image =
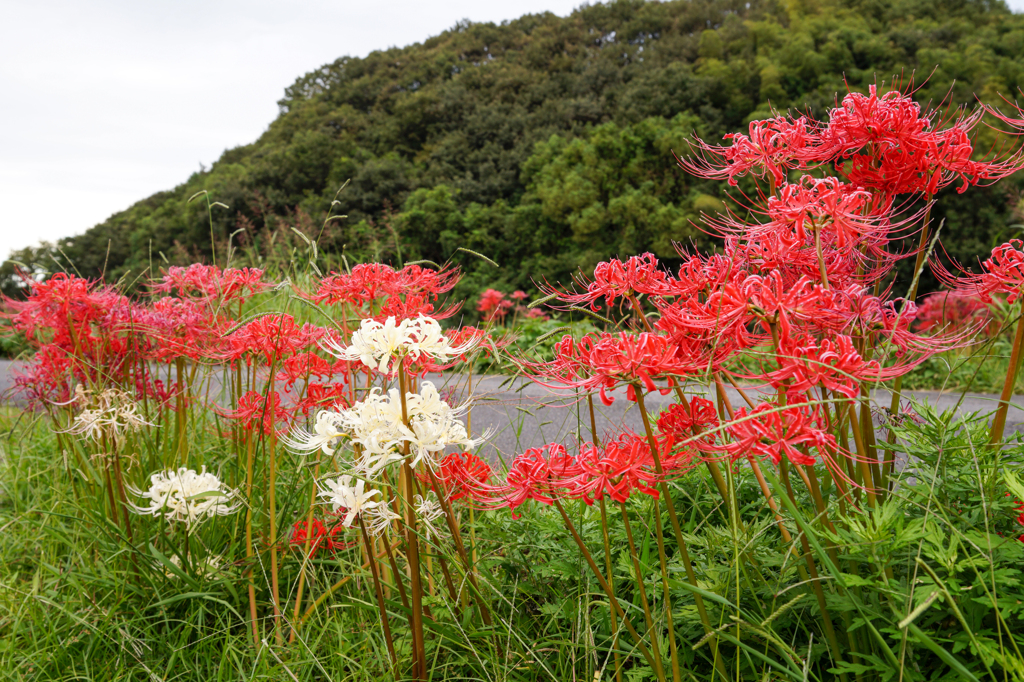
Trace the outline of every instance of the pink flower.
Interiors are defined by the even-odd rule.
[[[505,317],[513,305],[511,301],[505,300],[505,294],[495,289],[487,289],[480,297],[476,309],[484,314],[485,321],[492,322]]]

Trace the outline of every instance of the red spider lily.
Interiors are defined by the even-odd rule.
[[[551,443],[539,448],[532,448],[514,458],[504,484],[494,486],[480,485],[475,498],[490,507],[507,507],[514,510],[530,499],[550,505],[554,499],[565,495],[563,481],[580,474],[581,470],[575,460],[566,453],[565,447],[559,444]]]
[[[983,298],[961,292],[944,291],[930,294],[922,299],[918,306],[916,317],[917,328],[923,332],[945,330],[959,331],[974,327],[980,323],[990,335],[998,331],[998,324],[993,318],[988,304]]]
[[[873,196],[868,192],[830,177],[817,179],[805,174],[799,183],[782,185],[777,196],[770,197],[767,204],[768,216],[774,224],[785,226],[801,244],[807,240],[807,227],[824,230],[835,237],[835,244],[840,249],[851,243],[859,243],[863,237],[879,230],[878,221],[871,212]],[[756,237],[759,230],[766,229],[764,225],[752,226],[751,235]]]
[[[397,273],[395,294],[404,291],[418,291],[436,297],[453,289],[462,276],[457,268],[434,270],[424,268],[418,265],[407,265]]]
[[[648,391],[658,390],[664,394],[672,389],[656,387],[653,378],[667,378],[672,385],[676,378],[699,374],[704,368],[697,358],[681,356],[678,347],[666,337],[655,333],[643,332],[639,334],[621,332],[617,334],[586,335],[577,342],[567,335],[554,347],[554,360],[550,363],[523,363],[526,368],[535,372],[535,380],[542,385],[578,388],[587,391],[599,389],[602,402],[608,406],[615,401],[605,391],[621,384],[627,384],[627,399],[636,401],[635,384],[643,383]]]
[[[659,478],[655,472],[654,462],[647,439],[632,432],[627,432],[599,447],[589,443],[583,445],[575,462],[580,472],[570,477],[564,477],[558,485],[565,488],[567,496],[584,500],[586,504],[591,505],[606,495],[616,502],[625,502],[634,491],[656,498],[660,495],[656,487]]]
[[[582,293],[562,292],[549,287],[541,287],[546,294],[556,294],[560,300],[573,305],[589,305],[594,311],[598,310],[598,300],[604,296],[606,306],[612,306],[616,299],[637,294],[644,294],[658,296],[671,293],[670,280],[668,274],[660,268],[657,258],[650,252],[629,258],[626,262],[615,259],[600,263],[594,268],[593,282],[581,277],[576,278],[577,285],[586,289]]]
[[[436,471],[436,478],[443,490],[434,492],[442,492],[448,501],[455,501],[467,498],[479,499],[487,496],[487,489],[492,472],[491,466],[479,457],[471,453],[464,452],[447,454],[440,462]],[[430,479],[424,475],[419,475],[422,481],[430,485]]]
[[[388,317],[394,317],[398,321],[414,318],[420,315],[426,315],[438,320],[448,318],[456,314],[461,307],[461,304],[446,306],[437,311],[434,305],[427,300],[430,295],[419,293],[407,293],[404,298],[396,294],[390,295],[385,298],[378,313],[369,317],[380,322],[386,321]]]
[[[164,361],[180,357],[196,360],[213,352],[220,347],[220,333],[226,323],[224,319],[214,316],[203,303],[196,300],[166,297],[154,301],[151,307],[138,315],[135,321],[135,327],[146,334],[152,344],[151,357],[156,360]]]
[[[491,288],[486,290],[480,297],[476,310],[483,313],[485,321],[490,322],[498,321],[505,317],[514,304],[511,301],[505,300],[505,294],[497,290]]]
[[[311,523],[304,522],[298,522],[293,525],[293,530],[289,542],[292,547],[301,550],[305,548],[308,538],[310,542],[309,553],[310,558],[314,558],[318,551],[325,541],[328,533],[327,529],[319,519],[314,518]]]
[[[46,344],[39,348],[28,363],[15,369],[13,380],[14,388],[26,401],[29,406],[35,409],[45,408],[56,403],[67,403],[72,398],[73,359],[64,349],[52,344]]]
[[[133,375],[147,346],[121,322],[124,317],[132,317],[140,309],[114,290],[97,282],[60,273],[45,282],[29,281],[29,296],[24,300],[1,299],[6,310],[1,316],[10,321],[13,330],[23,334],[37,352],[29,367],[14,385],[37,407],[43,399],[65,400],[75,381],[90,383],[122,383],[130,391],[135,380]],[[30,388],[31,381],[39,381],[39,388]]]
[[[340,523],[335,522],[330,529],[319,519],[314,518],[308,526],[305,521],[294,523],[289,543],[292,547],[299,550],[304,550],[307,540],[311,536],[309,554],[310,558],[314,558],[321,547],[326,545],[327,549],[333,552],[348,549],[355,546],[359,542],[344,540],[346,528]]]
[[[468,360],[470,355],[479,353],[485,356],[497,354],[511,343],[511,338],[504,336],[494,337],[489,331],[472,326],[467,326],[445,331],[445,335],[449,338],[451,347],[468,347],[472,349],[458,358],[464,362]]]
[[[781,345],[776,355],[779,368],[763,376],[774,387],[787,386],[788,390],[805,393],[819,386],[854,399],[860,394],[860,387],[862,383],[885,381],[907,373],[926,358],[929,354],[921,354],[915,361],[882,368],[877,361],[865,361],[857,351],[851,338],[842,334],[819,340],[807,335],[786,339]]]
[[[301,409],[303,415],[308,416],[310,410],[318,411],[323,409],[336,408],[344,408],[349,406],[349,395],[347,386],[342,382],[330,384],[325,384],[317,382],[310,382],[306,388],[305,396],[296,404],[296,410]]]
[[[835,167],[855,184],[891,195],[922,192],[933,195],[942,187],[960,179],[959,193],[982,181],[994,181],[1007,176],[1019,169],[1019,159],[1015,157],[998,160],[972,161],[974,149],[970,133],[987,110],[1007,121],[1011,120],[983,107],[968,115],[958,109],[950,122],[940,120],[935,112],[922,113],[920,105],[901,92],[895,90],[878,97],[876,86],[870,86],[868,96],[850,92],[843,100],[841,106],[832,110],[823,137],[839,159]]]
[[[519,290],[515,290],[509,297],[518,302],[524,301],[528,296],[525,291]]]
[[[108,364],[120,361],[130,349],[127,340],[121,333],[119,322],[121,311],[136,309],[128,300],[109,287],[71,275],[58,273],[49,280],[41,282],[30,281],[30,294],[25,300],[1,299],[7,311],[2,316],[11,321],[13,329],[24,334],[27,339],[39,345],[49,344],[62,349],[74,360],[74,369],[81,378],[108,368]]]
[[[396,274],[394,269],[384,264],[359,264],[354,267],[351,273],[332,273],[322,279],[317,291],[310,297],[314,302],[331,304],[346,303],[354,305],[362,305],[392,291]]]
[[[276,378],[285,384],[285,389],[287,393],[294,383],[301,379],[308,381],[314,376],[321,379],[333,377],[338,374],[344,377],[347,369],[347,363],[340,361],[331,362],[311,351],[306,351],[287,357],[280,362],[281,369]]]
[[[161,407],[173,410],[177,410],[177,401],[175,400],[182,391],[177,382],[170,382],[165,385],[164,381],[159,379],[153,379],[140,373],[136,378],[136,396],[150,398],[156,401]],[[182,396],[182,404],[187,406],[188,401],[186,396]]]
[[[727,430],[733,441],[713,448],[725,452],[735,460],[741,458],[769,458],[777,466],[783,457],[796,464],[812,466],[816,463],[815,458],[796,448],[800,446],[816,448],[824,461],[833,462],[831,453],[838,451],[835,437],[823,429],[824,421],[819,408],[803,401],[780,409],[774,403],[760,403],[752,411],[742,407],[734,414],[734,420],[727,425]],[[698,447],[704,449],[708,447],[697,442]]]
[[[1024,526],[1024,502],[1016,501],[1015,510],[1021,513],[1016,517],[1017,524]],[[1019,542],[1024,542],[1024,534],[1021,534],[1018,538]],[[1005,495],[1010,496],[1009,492]]]
[[[750,345],[751,334],[749,329],[750,315],[745,303],[735,298],[718,298],[704,303],[695,297],[681,298],[673,301],[660,300],[656,302],[660,317],[654,325],[659,332],[665,333],[681,355],[694,358],[694,364],[716,371],[724,360],[736,350]]]
[[[684,259],[684,263],[679,267],[678,277],[668,280],[669,295],[682,297],[688,299],[698,296],[707,295],[735,277],[741,265],[735,258],[725,254],[714,253],[706,256],[699,254],[689,254],[680,252],[680,256]]]
[[[851,297],[850,328],[861,334],[875,334],[891,343],[896,348],[896,356],[901,358],[908,353],[921,353],[932,354],[962,347],[970,343],[971,339],[977,332],[977,328],[969,328],[953,333],[926,336],[912,332],[911,327],[917,316],[917,305],[901,298],[887,301],[875,296],[863,295],[858,297]]]
[[[982,263],[983,273],[978,275],[964,272],[960,278],[956,278],[936,263],[932,265],[940,279],[953,287],[956,292],[968,296],[975,296],[986,302],[992,302],[992,294],[1006,294],[1008,303],[1012,304],[1020,298],[1024,284],[1024,242],[1018,239],[1013,239],[993,249],[991,256]]]
[[[424,297],[428,301],[436,300],[438,296],[451,290],[461,277],[457,269],[428,270],[417,265],[408,265],[398,272],[383,263],[358,264],[348,273],[333,273],[322,279],[317,292],[310,297],[314,302],[331,304],[346,303],[356,306],[363,306],[378,298],[408,295]]]
[[[734,132],[723,137],[732,143],[728,147],[709,144],[695,137],[695,147],[700,157],[696,160],[677,160],[681,168],[696,176],[711,179],[727,179],[730,185],[738,185],[737,178],[749,172],[760,177],[770,176],[776,184],[782,184],[789,170],[822,162],[821,124],[806,117],[794,119],[784,116],[777,116],[770,119],[752,121],[749,125],[749,136]]]
[[[177,294],[183,297],[196,293],[207,296],[216,289],[215,283],[220,277],[220,268],[214,265],[207,265],[195,263],[187,267],[171,266],[164,275],[161,281],[152,287],[153,291],[168,294]]]
[[[713,402],[695,395],[687,406],[676,402],[659,415],[656,422],[660,433],[668,441],[669,445],[686,440],[692,436],[701,434],[719,426],[719,417]],[[716,433],[709,433],[701,439],[708,443],[714,443],[716,439]]]
[[[239,421],[243,427],[248,430],[258,429],[265,435],[269,435],[276,430],[279,435],[287,431],[291,415],[288,409],[283,406],[280,394],[276,391],[269,394],[269,400],[261,393],[250,390],[239,398],[236,409],[231,411],[217,410],[220,415],[226,418]]]
[[[324,333],[324,329],[306,323],[301,327],[296,325],[293,316],[285,314],[271,314],[261,316],[231,333],[227,338],[227,349],[219,354],[222,359],[235,360],[243,358],[250,364],[260,359],[268,365],[276,361],[280,361],[314,344]]]
[[[154,292],[173,294],[183,297],[198,296],[223,302],[248,300],[252,296],[269,288],[270,284],[262,281],[264,271],[256,268],[228,269],[222,271],[219,267],[212,265],[204,265],[196,263],[186,267],[173,266],[168,269],[161,282],[153,287]]]
[[[236,301],[244,302],[253,296],[270,288],[270,283],[261,281],[265,271],[255,268],[243,268],[239,269],[228,269],[223,271],[218,294],[223,302]]]
[[[752,345],[760,339],[750,339],[749,323],[758,322],[764,331],[769,332],[774,325],[782,339],[791,335],[796,327],[803,324],[812,324],[840,328],[849,322],[849,312],[829,307],[836,297],[806,276],[792,283],[786,283],[780,271],[773,271],[765,275],[738,273],[737,277],[709,296],[707,301],[699,310],[703,318],[695,314],[691,319],[691,324],[732,337],[733,343],[742,348]]]
[[[68,343],[76,332],[83,336],[87,334],[91,325],[100,323],[112,308],[124,298],[111,289],[96,282],[59,272],[45,282],[30,281],[30,295],[23,301],[3,297],[4,307],[12,311],[3,315],[10,320],[15,329],[30,338],[39,331],[49,329],[56,335],[66,334]]]

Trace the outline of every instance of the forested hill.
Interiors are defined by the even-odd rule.
[[[531,289],[531,279],[565,280],[572,271],[612,255],[651,251],[670,258],[673,240],[709,244],[695,223],[700,213],[721,207],[722,186],[693,180],[673,165],[670,149],[685,153],[691,132],[714,139],[776,109],[808,109],[819,117],[847,88],[864,91],[869,84],[916,72],[921,101],[994,102],[1024,85],[1024,19],[996,0],[684,0],[675,2],[624,1],[582,7],[567,18],[534,14],[500,25],[463,23],[420,44],[335,61],[297,79],[280,102],[280,115],[255,143],[226,151],[212,167],[168,191],[153,195],[57,247],[18,252],[14,258],[51,271],[69,258],[83,275],[98,277],[105,267],[107,281],[154,266],[210,259],[212,232],[222,259],[228,240],[252,254],[301,242],[290,227],[319,239],[321,255],[344,252],[350,262],[367,259],[444,261],[461,246],[488,255],[502,266],[499,270],[459,252],[455,257],[468,271],[464,295],[491,285]],[[1016,198],[1003,186],[943,197],[936,217],[945,219],[945,241],[949,250],[967,261],[1010,233]],[[206,198],[187,200],[202,189],[213,202],[211,228]],[[349,216],[323,224],[337,194],[334,213]],[[10,285],[11,263],[2,270]]]

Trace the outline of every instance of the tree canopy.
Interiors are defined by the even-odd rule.
[[[321,253],[345,253],[349,260],[456,260],[466,271],[463,295],[494,285],[531,289],[533,280],[560,280],[607,257],[649,251],[671,259],[675,242],[711,245],[700,227],[700,214],[722,210],[726,187],[689,177],[675,165],[671,152],[686,155],[692,133],[713,141],[775,111],[805,110],[819,117],[847,90],[865,91],[870,84],[913,79],[919,101],[971,105],[979,99],[996,105],[1024,85],[1024,19],[998,0],[686,0],[663,2],[621,0],[581,7],[570,16],[528,15],[499,25],[463,22],[423,43],[373,53],[364,58],[343,57],[298,78],[279,102],[280,114],[255,143],[225,151],[219,160],[173,189],[150,196],[79,235],[12,256],[43,271],[65,268],[109,280],[164,264],[211,260],[211,238],[222,258],[228,243],[265,247],[275,228],[294,227],[319,243]],[[941,198],[936,210],[950,254],[967,262],[1009,235],[1017,200],[1015,191],[980,189]],[[500,271],[459,251],[459,247],[484,253],[502,265]],[[9,290],[14,270],[8,261],[0,273]],[[348,217],[323,223],[329,213]]]

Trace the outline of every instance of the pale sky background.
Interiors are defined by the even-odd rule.
[[[277,115],[277,101],[297,77],[343,55],[364,56],[374,50],[420,42],[449,28],[462,19],[495,23],[544,10],[566,17],[583,0],[520,0],[504,3],[474,0],[307,0],[284,2],[277,0],[0,0],[0,262],[15,249],[81,232],[139,200],[182,183],[203,164],[209,166],[225,149],[255,141]]]
[[[453,26],[460,19],[496,22],[546,10],[565,17],[583,0],[521,0],[505,3],[482,0],[306,0],[287,2],[271,0],[0,0],[0,260],[12,250],[81,232],[139,200],[182,183],[203,164],[210,165],[225,149],[254,141],[277,115],[277,101],[296,77],[344,55],[363,56],[374,50],[420,42]],[[1016,10],[1024,9],[1024,0],[1009,0]]]

